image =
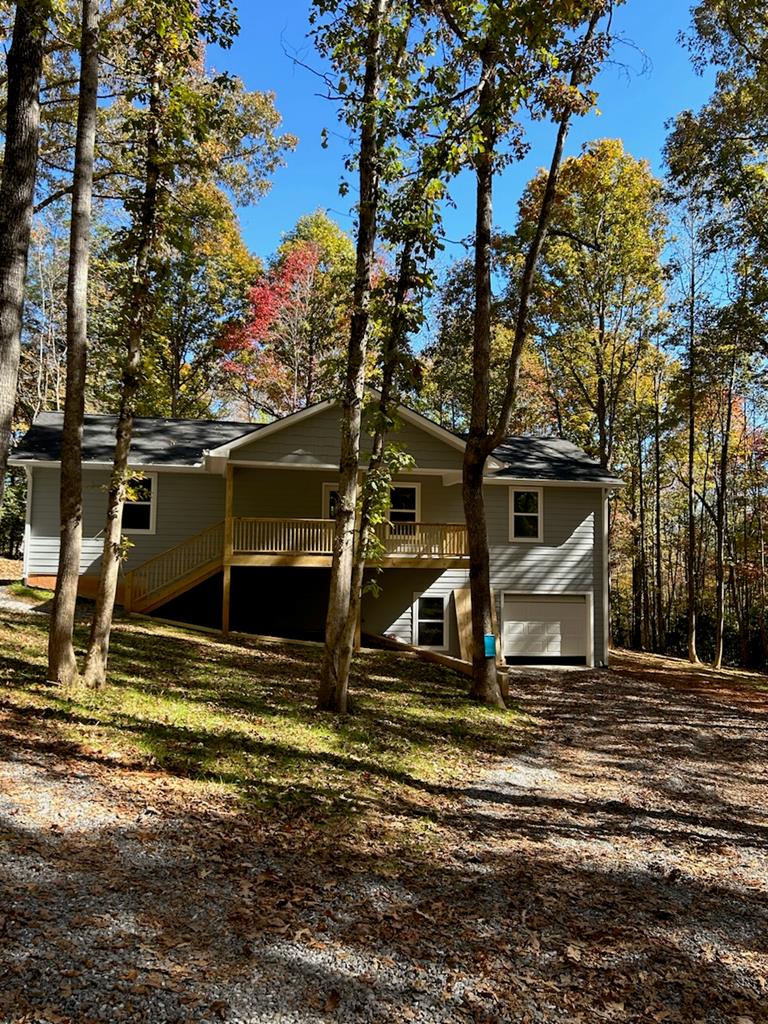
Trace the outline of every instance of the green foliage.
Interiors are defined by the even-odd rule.
[[[613,457],[619,420],[626,411],[631,382],[663,326],[665,294],[661,257],[666,238],[661,183],[653,176],[647,163],[626,155],[619,140],[603,140],[587,145],[581,155],[563,162],[550,231],[542,253],[540,278],[535,301],[536,335],[565,430],[608,465]],[[524,245],[533,229],[546,176],[542,173],[530,183],[521,202],[519,231],[510,251],[513,299],[518,244]]]
[[[144,326],[144,381],[135,409],[139,416],[204,417],[220,406],[225,393],[224,354],[220,342],[227,328],[246,320],[250,288],[262,272],[260,261],[251,255],[242,240],[236,215],[227,196],[212,181],[188,184],[175,189],[168,203],[164,234],[159,243],[152,307]],[[95,349],[98,355],[92,375],[92,393],[100,408],[117,407],[117,370],[120,360],[112,337],[117,325],[102,321],[103,335],[97,339]],[[110,292],[117,292],[127,269],[122,261],[110,261],[108,252],[97,264],[108,279]]]

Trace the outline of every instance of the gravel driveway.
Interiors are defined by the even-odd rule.
[[[439,820],[416,822],[424,840],[415,842],[407,805],[397,810],[410,838],[381,852],[374,829],[357,836],[243,811],[187,781],[109,761],[109,754],[86,756],[7,713],[1,723],[0,844],[0,1021],[69,1024],[96,1022],[380,1022],[639,1022],[758,1024],[768,1021],[768,698],[709,677],[705,680],[655,660],[627,658],[611,672],[519,673],[512,684],[541,728],[536,743],[512,762],[500,764],[465,790],[448,794]]]

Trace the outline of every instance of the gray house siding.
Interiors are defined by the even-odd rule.
[[[323,508],[323,484],[337,484],[339,474],[333,470],[304,470],[269,468],[251,468],[234,466],[233,511],[234,516],[317,518],[324,518],[327,514]],[[411,474],[396,478],[399,482],[420,484],[421,521],[439,523],[460,523],[464,521],[460,485],[443,486],[441,476]]]
[[[602,611],[602,491],[598,488],[545,488],[543,498],[544,518],[543,544],[509,543],[509,495],[507,486],[489,486],[485,490],[491,565],[491,584],[496,596],[497,616],[501,622],[501,596],[504,591],[537,594],[592,593],[594,608],[594,647],[596,661],[603,661],[604,633]],[[468,570],[456,569],[442,571],[386,569],[378,578],[382,591],[380,598],[366,597],[363,607],[363,629],[372,633],[389,633],[408,643],[412,642],[412,605],[415,592],[449,597],[448,619],[450,653],[459,655],[452,591],[469,585]],[[460,488],[444,488],[460,503]]]
[[[598,663],[604,658],[603,573],[603,491],[598,487],[543,487],[543,542],[531,544],[509,542],[509,486],[491,483],[485,489],[492,578],[500,623],[503,591],[536,594],[593,594],[594,652]],[[225,478],[198,472],[162,472],[157,475],[155,534],[130,534],[131,548],[125,569],[131,569],[224,518]],[[234,516],[323,518],[323,484],[337,480],[333,469],[265,468],[234,467]],[[378,577],[383,593],[377,598],[366,594],[363,605],[363,630],[373,633],[388,633],[412,643],[412,606],[414,593],[449,595],[448,636],[451,653],[459,654],[452,592],[469,584],[465,568],[442,570],[424,569],[387,568]],[[31,575],[56,575],[58,557],[58,468],[34,467],[27,573]],[[85,471],[84,534],[81,573],[98,573],[106,500],[107,472],[89,469]],[[441,475],[403,475],[402,481],[421,484],[421,521],[453,524],[463,521],[461,490],[458,484],[444,485]],[[295,454],[303,430],[305,443],[323,460],[313,426],[332,425],[330,444],[336,456],[338,450],[337,415],[332,409],[264,440],[276,443],[288,432],[298,431],[284,449]],[[432,455],[445,468],[449,458],[459,454],[435,439]],[[422,444],[420,457],[422,466],[434,441],[430,436],[412,428]],[[288,589],[300,579],[296,569],[282,569]],[[265,450],[252,445],[260,460],[266,458]],[[284,613],[291,616],[290,601]]]
[[[169,472],[157,474],[156,513],[156,532],[152,534],[131,533],[128,537],[132,544],[125,568],[129,570],[222,519],[224,515],[225,485],[223,478],[199,473]],[[31,575],[56,575],[58,566],[59,526],[59,469],[34,467],[33,474],[31,524],[27,572]],[[102,532],[106,511],[106,489],[109,474],[105,471],[86,469],[84,473],[84,494],[83,542],[80,571],[84,574],[98,573],[102,546]]]
[[[340,412],[336,407],[319,412],[295,424],[286,426],[275,432],[233,450],[230,457],[236,461],[252,461],[307,466],[337,466],[339,461],[340,427]],[[424,469],[461,470],[462,456],[461,450],[404,421],[389,437],[390,442],[405,446],[416,461],[417,467]],[[370,450],[370,440],[364,436],[362,443],[363,454]]]

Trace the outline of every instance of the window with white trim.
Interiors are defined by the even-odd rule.
[[[447,607],[447,597],[442,595],[415,594],[414,598],[412,632],[412,642],[417,646],[437,650],[446,650],[448,646]]]
[[[542,488],[512,487],[510,491],[510,509],[509,540],[517,542],[540,542],[543,538]]]
[[[387,518],[392,527],[394,533],[405,533],[412,532],[408,526],[402,524],[412,524],[420,521],[420,487],[419,483],[409,484],[397,484],[392,485],[390,489],[390,505]],[[334,519],[337,511],[339,496],[338,485],[333,483],[323,483],[323,518]]]
[[[416,523],[419,519],[419,489],[418,484],[396,484],[390,487],[390,505],[388,517],[391,524],[408,523]]]
[[[322,518],[329,519],[335,519],[338,510],[339,496],[338,484],[330,483],[323,483],[323,499]]]
[[[150,474],[146,476],[133,479],[126,484],[126,498],[123,506],[122,529],[124,533],[155,533],[155,508],[157,485],[157,479],[156,474]]]

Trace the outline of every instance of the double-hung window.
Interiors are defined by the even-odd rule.
[[[396,484],[390,488],[390,506],[388,512],[391,533],[397,535],[410,535],[415,533],[416,529],[415,525],[420,519],[420,497],[418,484]]]
[[[534,543],[543,541],[543,512],[542,488],[514,487],[510,489],[509,541]]]
[[[123,508],[122,529],[124,533],[155,533],[155,523],[157,480],[157,474],[149,474],[145,476],[129,480],[126,485],[126,497]]]
[[[420,508],[419,484],[394,484],[390,490],[390,502],[387,517],[388,521],[391,525],[393,533],[404,534],[412,533],[414,528],[408,525],[419,522]],[[337,513],[339,496],[338,485],[326,482],[323,486],[323,518],[334,519]]]
[[[416,646],[438,650],[444,650],[448,649],[447,624],[447,598],[442,595],[432,595],[414,594],[412,634],[413,642]]]

